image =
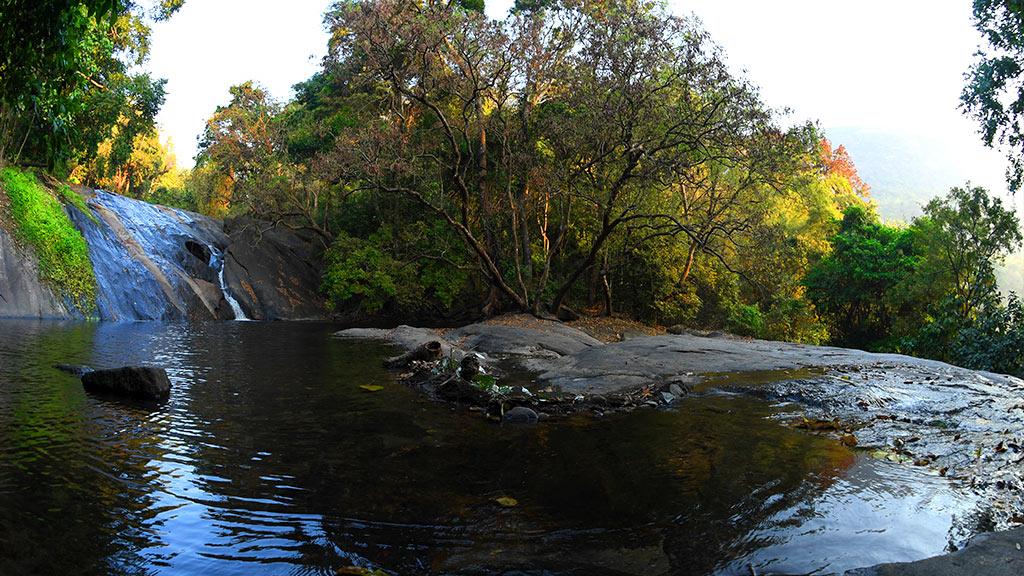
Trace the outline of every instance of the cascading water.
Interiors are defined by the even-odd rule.
[[[235,321],[248,321],[250,320],[246,315],[239,303],[232,295],[224,278],[224,274],[226,259],[224,255],[218,251],[213,246],[209,246],[212,254],[211,258],[218,267],[218,276],[219,286],[225,299],[231,307]]]

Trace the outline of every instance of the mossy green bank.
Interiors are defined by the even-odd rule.
[[[22,241],[31,246],[38,258],[41,278],[64,295],[70,298],[82,313],[88,314],[95,309],[96,291],[96,282],[85,239],[75,227],[64,211],[61,203],[40,184],[35,175],[12,168],[0,169],[0,186],[10,200],[10,215],[14,223],[16,236]],[[70,190],[60,190],[63,197],[79,206],[87,214],[83,201]]]

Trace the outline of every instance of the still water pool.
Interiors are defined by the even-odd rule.
[[[467,411],[433,403],[395,382],[379,363],[390,350],[382,344],[329,338],[337,326],[303,323],[135,324],[0,321],[0,574],[332,574],[349,565],[376,568],[391,574],[826,574],[885,561],[911,560],[942,552],[968,521],[975,504],[941,478],[903,466],[875,461],[829,440],[787,429],[767,418],[780,408],[740,395],[709,394],[686,399],[673,411],[644,410],[600,419],[580,417],[523,427],[494,425]],[[85,394],[78,380],[51,367],[56,363],[86,364],[98,368],[134,364],[167,366],[174,387],[169,403],[156,407],[126,404]],[[363,384],[383,385],[380,393],[361,390]],[[499,506],[500,497],[514,498],[516,506]]]

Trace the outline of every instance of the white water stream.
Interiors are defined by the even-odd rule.
[[[225,299],[232,309],[234,316],[234,320],[239,321],[246,321],[250,320],[245,313],[236,299],[232,295],[224,279],[224,272],[226,261],[225,255],[216,251],[211,246],[211,252],[218,258],[220,263],[218,275],[219,285]]]

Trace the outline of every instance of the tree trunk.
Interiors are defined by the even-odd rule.
[[[687,260],[682,277],[681,276],[680,284],[681,286],[685,284],[691,271],[693,263],[695,258],[695,254],[697,246],[695,242],[691,242],[688,252]]]

